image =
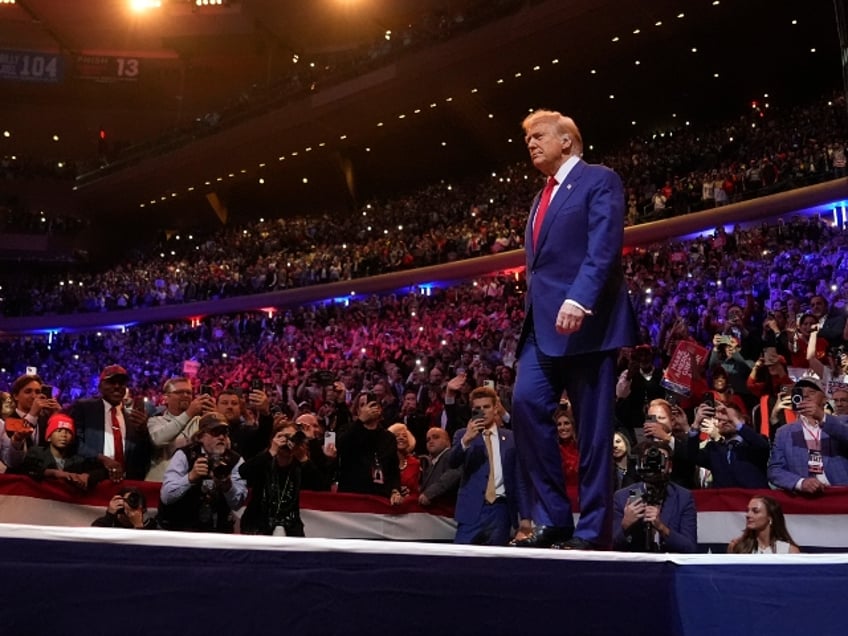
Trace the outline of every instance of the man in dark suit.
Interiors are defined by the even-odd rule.
[[[671,449],[666,442],[646,441],[639,445],[638,454],[639,460],[638,471],[643,481],[617,491],[614,496],[614,526],[613,547],[619,551],[693,553],[697,551],[697,514],[691,491],[669,481],[672,466]]]
[[[448,459],[451,468],[461,468],[461,480],[456,502],[455,515],[458,525],[454,543],[462,544],[495,545],[506,545],[509,539],[511,528],[517,524],[520,498],[516,451],[511,431],[498,428],[495,422],[498,399],[494,389],[480,386],[471,393],[472,417],[467,427],[457,431]]]
[[[701,404],[696,410],[695,423],[689,433],[685,456],[695,460],[696,464],[711,471],[712,478],[711,487],[718,488],[741,488],[760,489],[769,488],[766,473],[770,449],[769,440],[747,425],[737,406],[732,404],[717,404],[715,411],[716,429],[708,442],[700,449],[699,433],[703,422],[712,415],[712,408],[707,404]]]
[[[446,430],[434,426],[426,432],[426,447],[429,454],[419,457],[422,468],[420,487],[419,504],[426,507],[436,504],[454,504],[461,475],[460,468],[450,468],[447,455],[451,447],[450,436]]]
[[[536,111],[523,120],[525,138],[533,165],[549,179],[533,205],[525,233],[527,291],[525,319],[518,348],[518,374],[513,397],[513,427],[529,498],[525,505],[535,525],[533,532],[515,542],[516,546],[580,548],[607,547],[611,539],[612,487],[612,444],[614,417],[616,349],[637,342],[636,322],[624,283],[621,263],[625,202],[621,179],[609,169],[581,161],[582,137],[572,119],[552,111]],[[557,432],[552,417],[563,389],[567,390],[579,431],[580,478],[579,489],[581,516],[575,531],[557,441]]]
[[[120,365],[109,365],[101,371],[99,387],[101,398],[79,400],[70,407],[70,414],[77,426],[78,454],[86,458],[97,459],[107,468],[111,480],[117,482],[123,479],[144,480],[150,467],[151,455],[151,444],[147,427],[147,414],[141,410],[124,408],[123,401],[129,380],[128,372]]]

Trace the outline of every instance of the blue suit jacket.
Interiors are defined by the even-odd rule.
[[[461,477],[455,509],[455,518],[460,523],[472,523],[478,520],[485,502],[485,495],[489,471],[489,460],[483,435],[481,434],[473,440],[467,449],[462,449],[461,440],[466,430],[462,428],[455,433],[453,445],[447,459],[451,468],[461,467]],[[514,526],[517,525],[520,498],[516,450],[512,432],[502,428],[497,428],[499,440],[503,477],[510,517]]]
[[[72,405],[69,412],[74,421],[76,428],[77,453],[85,458],[94,459],[103,452],[104,438],[107,428],[105,417],[105,409],[101,398],[79,400]],[[149,436],[146,430],[138,432],[127,422],[124,454],[126,478],[134,480],[144,480],[150,467],[151,453],[151,445]],[[111,422],[107,429],[111,435]]]
[[[808,468],[809,452],[804,438],[802,425],[799,420],[791,424],[780,427],[775,436],[768,467],[768,480],[776,486],[788,490],[793,490],[798,480],[810,476]],[[846,418],[828,415],[822,424],[820,437],[824,468],[824,473],[831,485],[848,485],[848,424]]]
[[[687,441],[688,456],[695,459],[697,464],[712,471],[712,488],[728,488],[732,487],[756,489],[768,488],[766,473],[770,449],[769,440],[749,426],[743,425],[739,432],[742,442],[733,450],[732,461],[728,461],[728,445],[710,440],[701,450],[699,446],[699,437],[691,434]]]
[[[660,518],[670,530],[670,534],[663,542],[663,551],[677,553],[693,553],[697,551],[697,514],[691,491],[670,482],[667,486],[667,495],[660,512]],[[613,549],[623,551],[645,551],[645,542],[644,523],[636,522],[625,533],[621,526],[625,506],[631,490],[643,495],[646,485],[640,482],[629,487],[618,490],[614,495]]]
[[[624,282],[621,260],[623,240],[625,201],[622,184],[615,172],[603,166],[588,164],[580,160],[572,169],[552,199],[539,232],[538,244],[534,250],[532,238],[532,223],[539,200],[537,195],[525,232],[525,246],[527,269],[526,320],[532,320],[537,346],[548,356],[561,356],[611,350],[636,343],[636,321]],[[577,332],[569,335],[557,334],[554,320],[565,298],[572,299],[591,311]],[[529,325],[525,324],[522,334],[526,337]]]

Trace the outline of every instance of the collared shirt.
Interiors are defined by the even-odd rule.
[[[495,490],[497,497],[507,496],[503,478],[503,472],[501,459],[499,430],[497,426],[493,424],[490,428],[484,429],[480,434],[484,444],[486,443],[485,434],[491,430],[491,437],[490,435],[493,457],[489,457],[489,461],[493,463],[494,468]],[[468,447],[463,445],[466,451]]]
[[[104,414],[105,428],[103,438],[103,455],[111,458],[115,458],[115,449],[114,436],[112,430],[112,411],[113,405],[104,400],[101,401],[104,406]],[[126,428],[123,410],[123,406],[120,404],[115,407],[117,418],[120,427],[122,440],[125,450],[126,446]]]
[[[163,504],[172,504],[178,500],[195,485],[190,482],[188,477],[191,469],[188,462],[188,458],[184,451],[174,455],[167,467],[160,491],[160,499]],[[247,496],[247,484],[240,474],[239,469],[244,462],[240,457],[230,474],[231,488],[223,494],[231,510],[236,510],[244,504]],[[208,489],[213,487],[214,480],[207,479],[197,485]]]

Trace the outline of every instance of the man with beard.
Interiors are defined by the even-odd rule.
[[[203,532],[232,533],[234,526],[233,511],[237,510],[244,504],[247,494],[247,485],[238,471],[243,462],[238,454],[228,448],[229,425],[223,414],[212,411],[201,417],[192,443],[176,451],[167,468],[160,492],[159,522],[164,529]]]
[[[87,459],[98,459],[107,470],[112,481],[118,482],[124,479],[144,480],[150,466],[151,446],[147,425],[147,414],[142,410],[124,408],[123,401],[129,380],[128,372],[120,365],[109,365],[101,371],[99,384],[100,398],[78,400],[70,409],[70,415],[76,424],[77,453]]]

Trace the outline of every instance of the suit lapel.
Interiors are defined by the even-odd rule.
[[[532,262],[534,263],[538,254],[542,249],[545,243],[550,227],[555,223],[555,219],[565,206],[571,195],[576,191],[579,180],[584,171],[586,164],[581,159],[570,171],[563,182],[559,186],[549,205],[548,209],[543,220],[538,239],[538,244],[533,252],[533,258]],[[531,233],[530,242],[532,247],[532,235]],[[537,205],[534,208],[534,216]]]

